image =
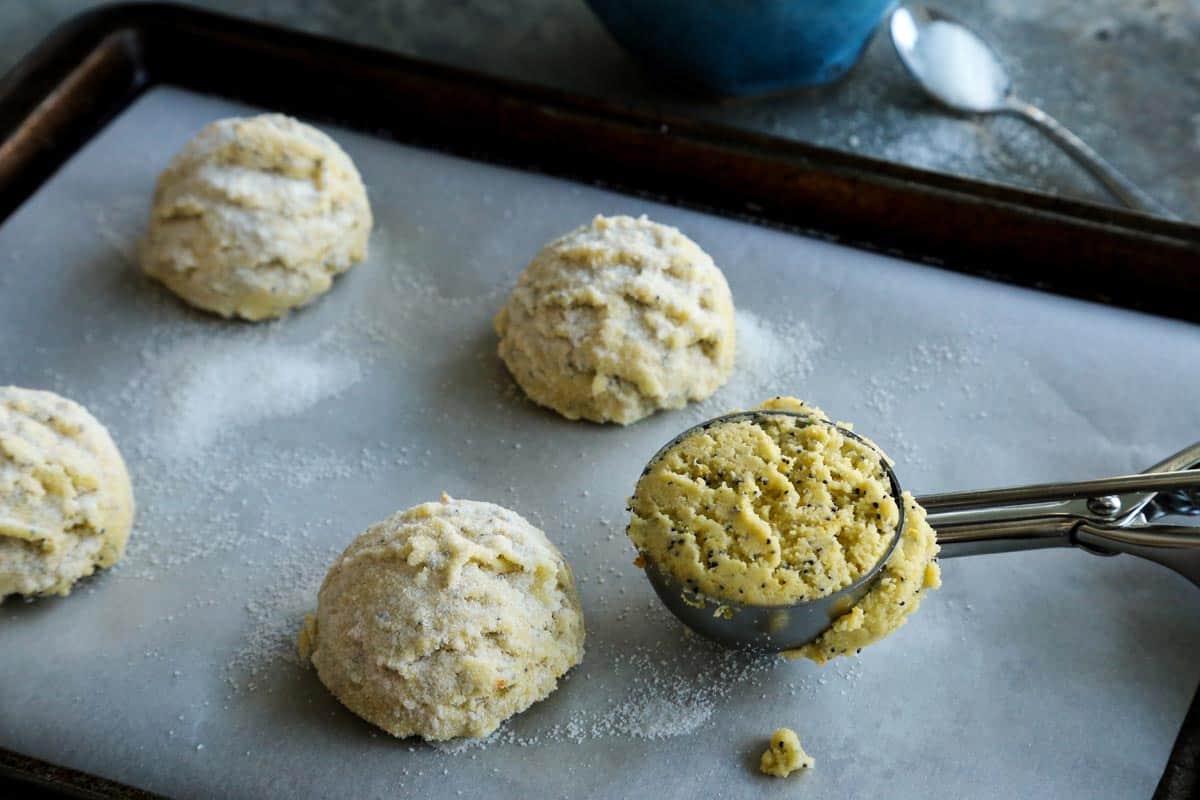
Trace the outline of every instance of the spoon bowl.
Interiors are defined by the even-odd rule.
[[[1175,218],[1171,212],[1141,190],[1081,139],[1044,111],[1017,97],[1003,63],[982,37],[944,12],[921,6],[901,6],[893,12],[889,23],[890,35],[899,60],[928,95],[945,107],[958,113],[977,114],[1003,113],[1020,117],[1039,128],[1066,153],[1089,172],[1117,199],[1129,208],[1169,219]]]
[[[999,58],[983,39],[961,23],[940,11],[922,7],[900,7],[892,16],[890,22],[891,39],[901,62],[930,96],[951,110],[968,113],[993,113],[1005,110],[1012,88],[1008,73]]]

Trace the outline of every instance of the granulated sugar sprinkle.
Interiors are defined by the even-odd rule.
[[[689,412],[695,419],[705,419],[734,410],[753,408],[768,397],[780,394],[803,394],[802,381],[812,372],[812,359],[823,345],[803,320],[790,320],[785,326],[747,310],[739,309],[736,313],[737,342],[735,367],[729,381],[710,398],[689,406]]]
[[[252,692],[264,689],[269,692],[270,685],[263,682],[271,666],[279,664],[301,665],[296,645],[296,639],[305,615],[315,610],[317,593],[327,567],[337,555],[339,548],[302,544],[283,555],[274,565],[274,577],[265,586],[254,591],[244,607],[251,621],[250,629],[225,667],[225,678],[232,689]]]
[[[582,743],[587,740],[615,737],[660,740],[690,735],[704,729],[736,693],[747,691],[747,684],[771,679],[767,676],[778,667],[787,668],[779,656],[748,654],[725,649],[685,632],[654,600],[641,616],[653,619],[661,628],[662,641],[651,645],[631,643],[623,640],[603,642],[590,653],[584,664],[566,678],[570,686],[590,685],[591,690],[582,707],[570,711],[566,719],[531,731],[521,718],[511,720],[488,738],[456,740],[433,745],[439,750],[456,753],[497,744],[527,747],[552,742]]]
[[[261,336],[215,342],[195,336],[160,352],[147,354],[146,362],[154,364],[136,390],[152,400],[148,419],[152,422],[156,453],[165,457],[188,457],[200,454],[221,438],[268,419],[295,415],[328,398],[337,396],[362,378],[362,366],[345,352],[330,353],[311,345],[295,347]]]

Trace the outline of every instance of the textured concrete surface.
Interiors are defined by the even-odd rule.
[[[904,74],[884,37],[877,37],[860,65],[837,85],[775,97],[718,103],[702,100],[656,80],[615,45],[581,0],[206,0],[198,5],[508,77],[559,87],[677,114],[697,116],[897,162],[1101,202],[1110,202],[1103,190],[1038,134],[1017,119],[955,119],[930,105]],[[1151,194],[1185,218],[1200,220],[1200,0],[939,0],[940,4],[984,32],[1006,59],[1020,93],[1063,121]],[[7,69],[58,23],[99,3],[88,0],[8,0],[0,4],[0,69]]]

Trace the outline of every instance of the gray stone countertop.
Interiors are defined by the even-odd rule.
[[[901,69],[884,35],[877,36],[860,65],[835,85],[765,98],[717,102],[701,100],[656,79],[620,49],[580,0],[206,0],[197,5],[493,74],[574,91],[677,115],[700,117],[900,163],[1104,203],[1112,202],[1098,185],[1037,132],[1015,118],[966,119],[949,116],[930,104]],[[1183,218],[1200,222],[1200,0],[939,0],[941,6],[985,33],[1009,65],[1018,91],[1073,129],[1129,177]],[[0,69],[7,70],[57,24],[100,3],[89,0],[10,0],[0,4]]]

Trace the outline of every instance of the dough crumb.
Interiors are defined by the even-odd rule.
[[[301,630],[296,643],[297,652],[303,665],[309,664],[316,646],[318,626],[316,614],[307,614],[304,618]]]
[[[765,774],[783,778],[798,770],[806,770],[814,767],[816,761],[804,751],[797,735],[791,728],[779,728],[772,735],[769,745],[760,758],[759,770]]]

